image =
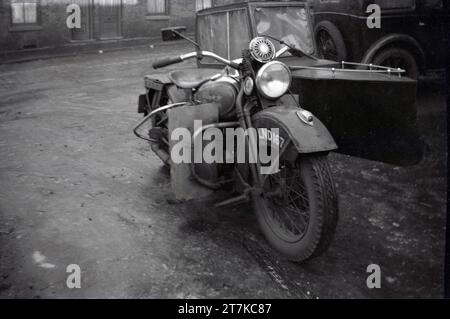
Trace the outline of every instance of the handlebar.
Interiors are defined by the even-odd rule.
[[[165,58],[161,60],[157,61],[152,64],[153,68],[156,69],[164,67],[184,61],[189,59],[194,58],[200,59],[206,56],[214,59],[217,61],[227,65],[233,68],[238,69],[240,65],[236,63],[221,57],[214,53],[207,51],[201,51],[199,52],[193,52],[178,56],[178,57]]]
[[[179,63],[183,61],[180,56],[176,57],[170,57],[162,59],[153,63],[152,65],[154,69],[162,68],[173,64]]]

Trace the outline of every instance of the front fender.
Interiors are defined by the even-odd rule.
[[[262,127],[264,126],[269,129],[278,127],[285,131],[288,136],[295,146],[299,153],[305,154],[312,153],[335,151],[338,147],[328,130],[318,118],[314,117],[314,123],[312,126],[303,122],[297,114],[300,109],[296,107],[288,106],[275,106],[263,110],[252,117],[253,123],[255,127]]]

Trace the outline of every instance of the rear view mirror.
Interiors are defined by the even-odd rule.
[[[165,28],[161,29],[162,39],[164,41],[173,41],[175,40],[184,39],[189,42],[193,44],[196,48],[200,49],[200,45],[196,42],[183,34],[181,33],[186,31],[186,27],[184,26],[177,26],[173,27]]]

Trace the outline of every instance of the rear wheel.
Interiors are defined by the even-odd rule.
[[[411,78],[417,80],[419,76],[419,68],[417,64],[416,60],[413,55],[409,52],[403,49],[399,48],[389,48],[382,51],[376,55],[373,61],[373,64],[378,65],[389,67],[397,69],[400,68],[406,71],[406,76]]]
[[[325,155],[316,155],[298,158],[294,165],[283,162],[279,173],[268,176],[264,184],[262,195],[254,196],[254,206],[262,231],[271,245],[291,260],[299,262],[319,255],[327,249],[332,241],[338,221],[338,203],[336,191],[327,159]]]

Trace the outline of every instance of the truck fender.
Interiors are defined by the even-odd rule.
[[[366,52],[361,62],[361,63],[366,64],[370,64],[378,53],[385,47],[397,44],[403,48],[409,49],[414,56],[416,57],[419,68],[423,73],[425,66],[425,53],[420,44],[412,37],[408,35],[404,34],[390,34],[380,39],[373,44]]]

